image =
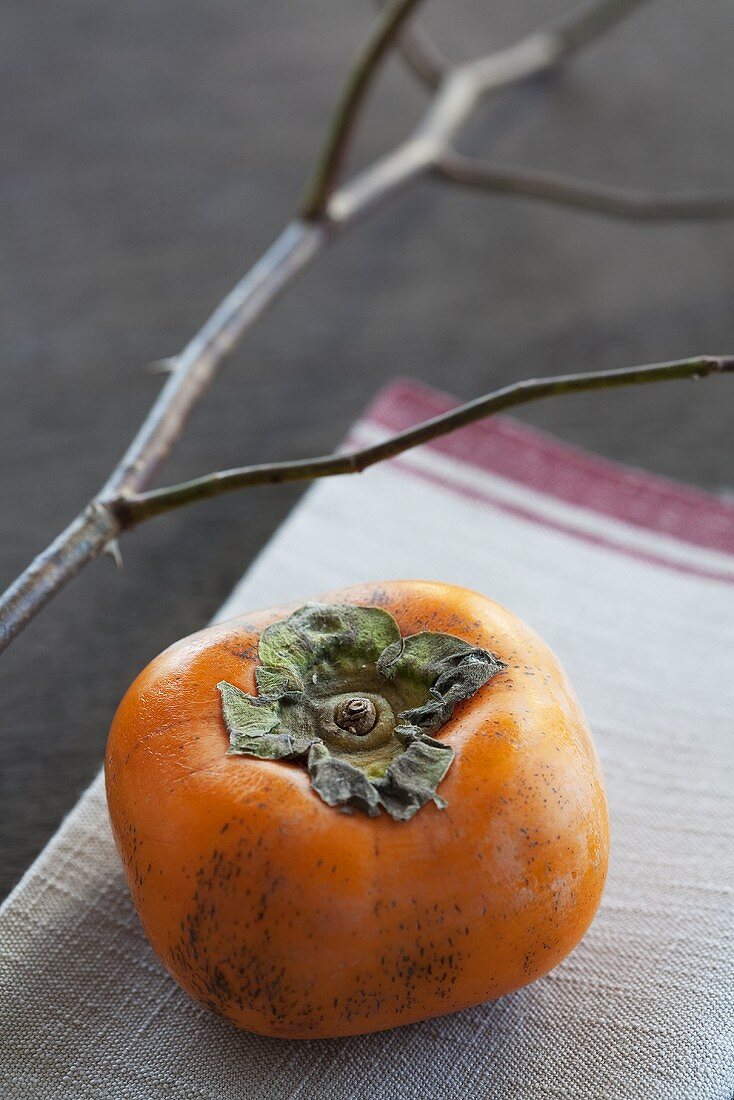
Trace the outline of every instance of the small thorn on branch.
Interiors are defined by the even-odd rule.
[[[103,552],[106,556],[110,557],[117,569],[122,569],[124,564],[121,550],[118,539],[115,538],[110,540],[104,547]]]
[[[151,373],[158,374],[169,374],[175,371],[179,362],[178,357],[167,357],[155,360],[148,364],[148,368]]]

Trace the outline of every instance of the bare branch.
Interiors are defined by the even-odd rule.
[[[123,529],[182,506],[233,491],[265,484],[269,485],[356,473],[498,412],[549,397],[683,379],[697,379],[734,370],[734,357],[706,357],[621,369],[558,376],[537,380],[528,380],[512,384],[368,447],[351,452],[295,461],[256,465],[218,472],[177,485],[111,501],[109,505]]]
[[[51,545],[38,556],[6,591],[0,601],[0,653],[23,628],[62,587],[87,563],[100,555],[121,530],[119,519],[105,506],[95,502],[87,507],[57,538]]]
[[[324,230],[319,226],[295,222],[290,224],[256,264],[232,290],[177,358],[176,365],[137,435],[99,495],[101,500],[129,489],[135,490],[147,483],[178,437],[191,412],[211,381],[218,367],[231,352],[246,331],[263,313],[297,272],[314,256],[324,242]]]
[[[404,23],[421,0],[391,0],[383,10],[372,34],[361,50],[352,68],[335,111],[330,130],[315,169],[314,175],[302,207],[302,217],[309,222],[322,219],[339,173],[344,154],[359,112],[378,67],[390,48]]]
[[[645,0],[600,0],[595,4],[530,35],[511,47],[444,71],[433,101],[413,134],[385,160],[391,168],[394,157],[402,159],[407,147],[412,152],[413,171],[427,171],[439,156],[449,151],[449,144],[479,100],[488,93],[500,91],[555,67],[569,56],[611,28]],[[302,218],[316,220],[344,212],[343,195],[333,194],[340,167],[366,93],[380,63],[400,32],[419,0],[393,0],[385,8],[372,36],[359,55],[348,79],[302,208]],[[383,162],[378,162],[374,168],[383,169]]]
[[[327,238],[322,227],[294,221],[228,295],[178,357],[170,361],[173,367],[156,401],[128,449],[99,494],[77,518],[44,550],[0,597],[0,653],[24,627],[83,566],[107,550],[122,528],[106,502],[122,493],[144,489],[180,434],[193,410],[221,364],[245,332],[277,297],[284,287],[321,248]]]
[[[647,0],[604,0],[593,5],[582,7],[569,15],[560,19],[549,28],[549,32],[555,35],[560,45],[558,52],[558,61],[592,43],[613,28]]]
[[[596,4],[546,28],[534,32],[514,45],[476,60],[448,69],[424,115],[411,135],[400,145],[332,194],[326,204],[326,214],[332,226],[338,227],[378,205],[384,197],[434,169],[438,161],[453,152],[451,143],[479,101],[488,94],[507,90],[556,66],[573,52],[613,25],[645,0],[601,0]],[[582,29],[578,34],[575,29],[578,23]]]
[[[440,158],[435,167],[437,174],[453,182],[499,194],[524,197],[583,209],[598,214],[634,220],[647,221],[722,219],[734,216],[734,193],[658,194],[602,185],[554,173],[519,167],[490,165],[452,152]]]
[[[451,153],[451,141],[483,94],[509,88],[550,68],[606,30],[644,0],[604,0],[547,29],[535,32],[512,48],[446,71],[422,121],[406,141],[336,192],[331,189],[358,110],[379,61],[419,0],[393,0],[353,70],[319,169],[308,208],[311,220],[295,219],[213,313],[175,361],[158,398],[127,451],[99,494],[46,551],[36,558],[0,600],[0,651],[17,635],[26,623],[83,565],[103,552],[121,531],[120,520],[109,504],[142,491],[179,437],[193,409],[236,344],[289,283],[337,233],[416,178],[432,171],[439,160]]]

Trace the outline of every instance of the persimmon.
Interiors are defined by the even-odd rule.
[[[601,773],[587,724],[568,680],[546,644],[513,614],[482,595],[442,583],[397,580],[331,592],[316,602],[262,611],[212,626],[171,646],[139,675],[121,702],[110,732],[105,765],[110,818],[137,911],[152,946],[177,981],[196,999],[244,1029],[275,1036],[299,1038],[331,1037],[380,1030],[468,1007],[516,989],[551,970],[577,944],[595,915],[608,863],[608,817]]]

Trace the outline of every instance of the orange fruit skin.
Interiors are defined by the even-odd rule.
[[[121,703],[111,727],[105,762],[107,795],[112,826],[135,905],[148,939],[170,972],[190,995],[242,1028],[271,1036],[317,1038],[372,1032],[451,1012],[506,994],[544,975],[570,952],[588,928],[600,901],[608,864],[608,815],[600,768],[584,716],[560,665],[544,642],[513,614],[480,594],[441,583],[396,580],[327,593],[321,601],[385,607],[406,635],[424,630],[449,632],[497,654],[509,667],[459,706],[439,734],[457,753],[440,790],[448,808],[426,805],[408,822],[341,812],[320,800],[300,765],[225,754],[229,745],[216,684],[224,678],[254,694],[258,636],[266,625],[291,613],[298,605],[263,611],[208,628],[168,648],[137,677]]]

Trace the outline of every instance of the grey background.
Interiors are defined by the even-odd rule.
[[[350,55],[369,25],[367,0],[127,0],[5,0],[1,38],[0,323],[0,583],[8,582],[89,498],[121,453],[161,384],[145,363],[176,352],[210,309],[275,236],[293,209]],[[335,245],[290,291],[236,354],[195,416],[165,473],[166,481],[241,462],[320,453],[332,447],[378,388],[394,375],[412,375],[465,398],[524,376],[734,350],[734,225],[632,226],[553,208],[425,184],[404,195]],[[117,573],[107,559],[90,566],[25,632],[0,661],[0,890],[11,887],[97,770],[113,708],[136,671],[167,643],[203,625],[297,498],[299,490],[281,488],[230,497],[155,521],[124,541],[125,570]],[[660,188],[734,187],[732,144],[734,7],[729,0],[657,0],[565,71],[487,109],[465,135],[464,148],[613,182]],[[609,456],[715,490],[731,486],[734,384],[718,381],[559,401],[522,412],[522,418]],[[456,56],[500,46],[564,8],[551,0],[497,4],[435,0],[426,13],[429,25]],[[389,68],[367,118],[355,160],[362,161],[397,140],[417,116],[425,97],[396,64]]]

